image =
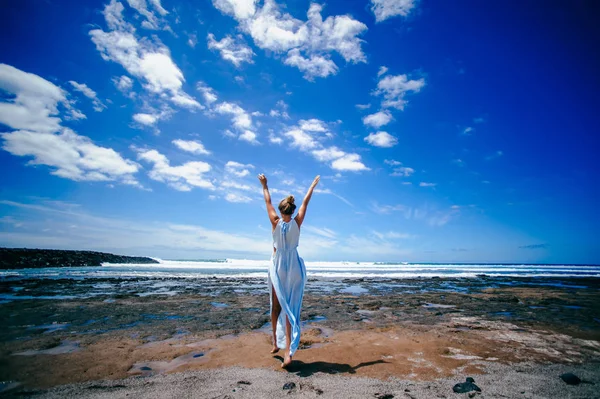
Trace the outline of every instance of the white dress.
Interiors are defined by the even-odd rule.
[[[273,306],[272,287],[273,287],[282,309],[277,322],[276,333],[277,339],[276,346],[281,349],[286,349],[285,325],[285,317],[287,316],[292,327],[291,336],[290,355],[294,354],[300,344],[300,314],[306,280],[306,271],[304,262],[297,252],[300,233],[300,229],[294,218],[289,222],[285,222],[280,218],[273,232],[273,244],[276,249],[269,267],[269,284],[271,299],[271,311]]]

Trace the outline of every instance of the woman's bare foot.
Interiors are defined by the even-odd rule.
[[[290,365],[291,365],[292,361],[292,356],[289,355],[289,351],[286,355],[282,364],[281,367],[285,369],[286,368]]]
[[[279,349],[275,344],[270,352],[272,354],[274,354],[278,352],[279,350]]]

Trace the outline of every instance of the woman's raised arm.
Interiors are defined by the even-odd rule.
[[[297,224],[299,225],[300,227],[303,222],[306,212],[308,204],[310,201],[314,189],[317,185],[320,179],[319,175],[315,177],[315,178],[308,190],[300,207],[298,213],[295,218]]]
[[[268,188],[266,175],[262,174],[258,174],[258,178],[263,188],[263,194],[265,201],[269,218],[273,227],[276,225],[279,218],[271,202],[271,197]]]

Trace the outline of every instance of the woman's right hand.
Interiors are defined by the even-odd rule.
[[[315,188],[319,182],[320,180],[320,175],[317,175],[311,185],[312,188]]]

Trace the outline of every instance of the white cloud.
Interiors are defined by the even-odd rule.
[[[66,120],[74,120],[85,119],[87,118],[85,114],[84,114],[78,110],[73,108],[71,108],[69,112],[65,117]]]
[[[370,102],[369,104],[358,104],[354,105],[357,106],[355,107],[361,110],[365,110],[370,108],[371,106]]]
[[[436,183],[424,182],[420,182],[419,185],[421,187],[434,187],[438,184]]]
[[[404,97],[407,92],[418,93],[425,84],[425,80],[423,78],[416,80],[409,80],[407,75],[388,75],[379,80],[375,94],[384,96],[384,100],[381,105],[386,108],[392,107],[401,110],[403,110],[407,102]]]
[[[284,136],[290,138],[292,141],[290,146],[295,147],[305,151],[317,147],[318,143],[310,134],[299,128],[293,128],[283,133]]]
[[[465,166],[465,162],[463,160],[459,159],[453,159],[452,162],[453,163],[457,165],[462,167]]]
[[[333,145],[332,147],[320,149],[321,150],[312,150],[312,154],[318,161],[325,162],[331,161],[342,157],[347,154]]]
[[[231,188],[244,191],[248,191],[252,192],[257,191],[252,187],[248,186],[248,185],[235,182],[228,180],[224,180],[220,185],[221,187],[226,188]]]
[[[393,169],[393,171],[390,175],[390,176],[401,177],[408,177],[414,174],[415,170],[413,168],[401,166]]]
[[[304,74],[305,78],[324,77],[337,73],[337,67],[330,57],[332,52],[338,52],[346,62],[367,62],[361,47],[362,40],[358,37],[367,30],[367,26],[347,15],[335,16],[329,16],[324,21],[321,14],[322,6],[315,3],[311,4],[307,13],[307,20],[303,21],[295,18],[287,13],[282,13],[274,0],[265,0],[263,7],[257,7],[257,2],[250,0],[212,0],[215,7],[225,14],[233,16],[238,22],[240,29],[251,36],[259,48],[277,53],[288,53],[283,63],[298,67]]]
[[[195,154],[202,155],[208,155],[212,153],[207,150],[201,142],[192,140],[188,141],[179,139],[171,141],[173,144],[182,150]]]
[[[288,107],[288,106],[283,100],[279,100],[276,104],[276,105],[275,109],[270,110],[269,115],[272,117],[281,117],[285,119],[290,119],[290,117],[287,111]]]
[[[268,139],[269,137],[269,141],[274,144],[280,145],[283,143],[283,139],[280,137],[276,136],[272,133],[270,133]]]
[[[179,191],[191,191],[193,187],[197,187],[212,190],[214,189],[214,185],[203,176],[212,169],[209,163],[199,161],[187,162],[178,166],[171,166],[167,157],[155,150],[140,149],[134,147],[133,149],[138,152],[138,159],[145,161],[153,165],[152,170],[147,174],[151,179],[168,184],[171,187]]]
[[[205,103],[209,106],[216,102],[218,98],[216,94],[212,88],[208,86],[203,82],[198,82],[196,86],[196,89],[201,92],[204,98]]]
[[[162,7],[161,2],[161,0],[149,0],[149,1],[160,15],[164,16],[168,14],[168,11]]]
[[[380,205],[377,203],[373,203],[371,206],[371,210],[376,213],[383,214],[388,214],[395,211],[405,211],[410,208],[406,206],[401,204],[393,205]]]
[[[198,42],[198,39],[196,34],[188,34],[188,39],[187,43],[191,48],[195,48]]]
[[[472,127],[467,127],[463,129],[462,134],[465,135],[470,135],[474,130],[474,128]]]
[[[373,127],[377,129],[391,122],[393,119],[392,115],[388,108],[394,108],[403,110],[408,101],[404,98],[406,93],[411,92],[415,93],[420,91],[425,84],[425,80],[423,78],[416,80],[409,80],[407,75],[388,75],[382,76],[388,72],[387,67],[381,67],[378,73],[379,80],[376,89],[373,94],[384,97],[381,104],[382,109],[376,113],[365,116],[362,119],[364,125]],[[357,105],[358,108],[363,109],[368,108],[361,105]]]
[[[385,20],[399,15],[400,16],[406,17],[409,13],[415,6],[416,0],[371,0],[371,9],[375,16],[377,22],[381,22]]]
[[[256,133],[252,130],[254,129],[251,116],[248,112],[238,105],[230,102],[221,102],[214,107],[214,111],[219,114],[232,116],[231,117],[233,127],[239,132],[238,139],[254,144],[258,144]],[[236,136],[233,132],[227,130],[229,136]]]
[[[223,13],[234,17],[239,20],[247,19],[251,17],[255,14],[256,10],[256,4],[259,0],[213,0],[213,5]]]
[[[395,146],[398,142],[397,138],[384,131],[378,131],[380,132],[370,134],[366,137],[364,139],[366,142],[373,146],[388,148]]]
[[[383,110],[376,113],[368,115],[362,118],[364,126],[365,125],[371,126],[375,128],[379,128],[387,124],[393,120],[392,116],[390,112],[386,110]]]
[[[15,98],[0,103],[0,122],[13,128],[41,132],[57,132],[60,128],[60,122],[58,106],[69,107],[65,91],[37,75],[25,72],[6,64],[0,64],[0,90],[13,94]]]
[[[336,232],[328,228],[320,228],[305,224],[303,224],[302,227],[303,232],[314,234],[324,237],[332,239],[336,239],[337,235]]]
[[[215,105],[215,111],[220,114],[228,115],[232,116],[232,123],[237,129],[244,130],[252,128],[252,121],[251,117],[243,108],[236,104],[228,102],[223,102]]]
[[[157,30],[162,29],[169,30],[168,26],[164,20],[156,16],[152,11],[148,9],[148,5],[146,0],[127,0],[129,6],[133,8],[141,15],[145,17],[145,19],[142,23],[142,26],[147,29]],[[151,4],[162,17],[169,13],[162,7],[159,0],[150,0]]]
[[[185,79],[182,72],[171,59],[169,49],[158,41],[146,39],[140,40],[134,35],[135,29],[122,18],[122,6],[117,0],[113,0],[105,7],[104,14],[108,27],[113,30],[108,32],[98,29],[94,29],[89,32],[92,40],[104,60],[115,62],[121,65],[132,75],[142,80],[144,88],[149,92],[162,98],[167,98],[177,105],[191,110],[204,108],[197,101],[183,91],[182,87]]]
[[[251,164],[244,164],[233,161],[228,161],[225,166],[225,171],[234,175],[241,178],[246,176],[250,174],[250,170],[248,169],[254,169],[254,166]]]
[[[390,176],[401,177],[408,177],[412,175],[415,171],[413,168],[407,167],[402,166],[402,162],[401,162],[394,160],[387,160],[387,159],[383,162],[393,167],[393,170],[391,174],[390,172]],[[411,184],[413,183],[407,182],[403,182],[403,184]]]
[[[131,98],[132,97],[136,94],[130,91],[132,89],[133,85],[133,80],[127,76],[123,75],[119,77],[115,77],[112,79],[115,86],[120,91],[125,95]]]
[[[102,112],[106,108],[107,108],[97,96],[97,93],[91,89],[85,84],[81,84],[74,81],[68,81],[73,86],[75,90],[80,92],[86,96],[87,98],[91,99],[94,105],[94,110],[97,112]]]
[[[391,239],[391,240],[402,239],[407,239],[414,238],[414,235],[413,235],[406,233],[401,233],[393,231],[384,232],[372,231],[372,234],[379,239],[385,241]]]
[[[79,135],[70,129],[61,126],[59,104],[63,106],[72,117],[75,111],[66,100],[66,92],[48,81],[36,75],[22,71],[6,64],[0,64],[0,90],[15,96],[0,103],[0,123],[6,125],[16,131],[0,134],[4,141],[2,148],[14,155],[34,157],[27,164],[32,165],[46,165],[55,169],[50,174],[77,181],[118,181],[125,184],[140,185],[133,176],[139,170],[139,164],[123,158],[111,148],[97,146],[87,137]]]
[[[239,135],[238,139],[244,141],[248,142],[252,144],[259,144],[259,143],[256,138],[257,136],[255,133],[249,130],[245,130],[244,132]]]
[[[288,52],[288,55],[284,62],[286,65],[295,66],[302,72],[304,72],[305,79],[311,81],[316,77],[324,78],[328,76],[337,74],[338,68],[332,60],[319,55],[312,55],[308,58],[302,56],[299,49],[293,49]]]
[[[178,92],[171,97],[171,101],[175,104],[183,108],[187,108],[191,110],[198,108],[203,108],[196,100],[188,94],[184,92]]]
[[[252,199],[251,198],[240,194],[232,193],[227,193],[225,197],[225,200],[229,202],[236,203],[244,203],[252,201]]]
[[[305,131],[314,132],[325,132],[328,130],[326,124],[322,121],[318,119],[312,118],[314,119],[304,120],[300,120],[299,123],[300,128]]]
[[[486,121],[485,118],[481,117],[477,117],[473,119],[473,123],[480,124],[480,123],[484,123]]]
[[[362,40],[357,37],[367,30],[367,26],[359,21],[352,19],[349,15],[334,16],[330,16],[323,21],[321,14],[323,7],[316,3],[312,3],[309,8],[307,25],[309,29],[309,33],[308,38],[309,42],[307,47],[312,50],[332,51],[336,51],[344,58],[346,62],[366,62],[366,57],[362,51],[361,46]]]
[[[51,174],[64,178],[79,181],[119,181],[126,184],[139,185],[133,176],[139,169],[139,165],[132,161],[123,158],[117,152],[110,148],[97,146],[87,137],[79,135],[67,128],[63,128],[61,133],[42,133],[22,130],[0,134],[4,140],[3,149],[16,156],[30,156],[34,158],[28,162],[28,165],[45,165],[55,168]]]
[[[133,120],[143,125],[148,126],[153,126],[158,121],[160,117],[158,114],[138,113],[133,115]]]
[[[228,35],[219,41],[216,40],[214,34],[210,33],[207,35],[208,48],[212,50],[216,50],[220,52],[221,58],[233,63],[238,68],[243,62],[253,63],[252,57],[255,55],[251,48],[245,44],[241,35],[238,35],[235,39]]]
[[[290,146],[296,148],[313,156],[317,161],[329,163],[330,167],[337,170],[353,171],[370,170],[362,163],[360,155],[353,153],[347,153],[340,149],[334,146],[326,147],[322,144],[323,139],[332,137],[332,133],[328,131],[327,125],[322,121],[316,118],[298,121],[298,125],[290,127],[281,134],[290,141]],[[281,144],[281,138],[276,136],[271,133],[270,138],[271,143]]]
[[[345,171],[354,171],[371,170],[361,162],[361,157],[357,154],[351,153],[352,154],[347,154],[342,157],[335,160],[331,163],[331,167],[336,170]]]
[[[119,2],[114,0],[110,0],[112,1],[106,5],[103,13],[108,27],[112,30],[119,30],[132,31],[135,29],[131,25],[125,22],[123,15],[124,6]]]
[[[377,76],[380,77],[386,73],[389,69],[385,66],[381,66],[378,71],[378,72]]]

